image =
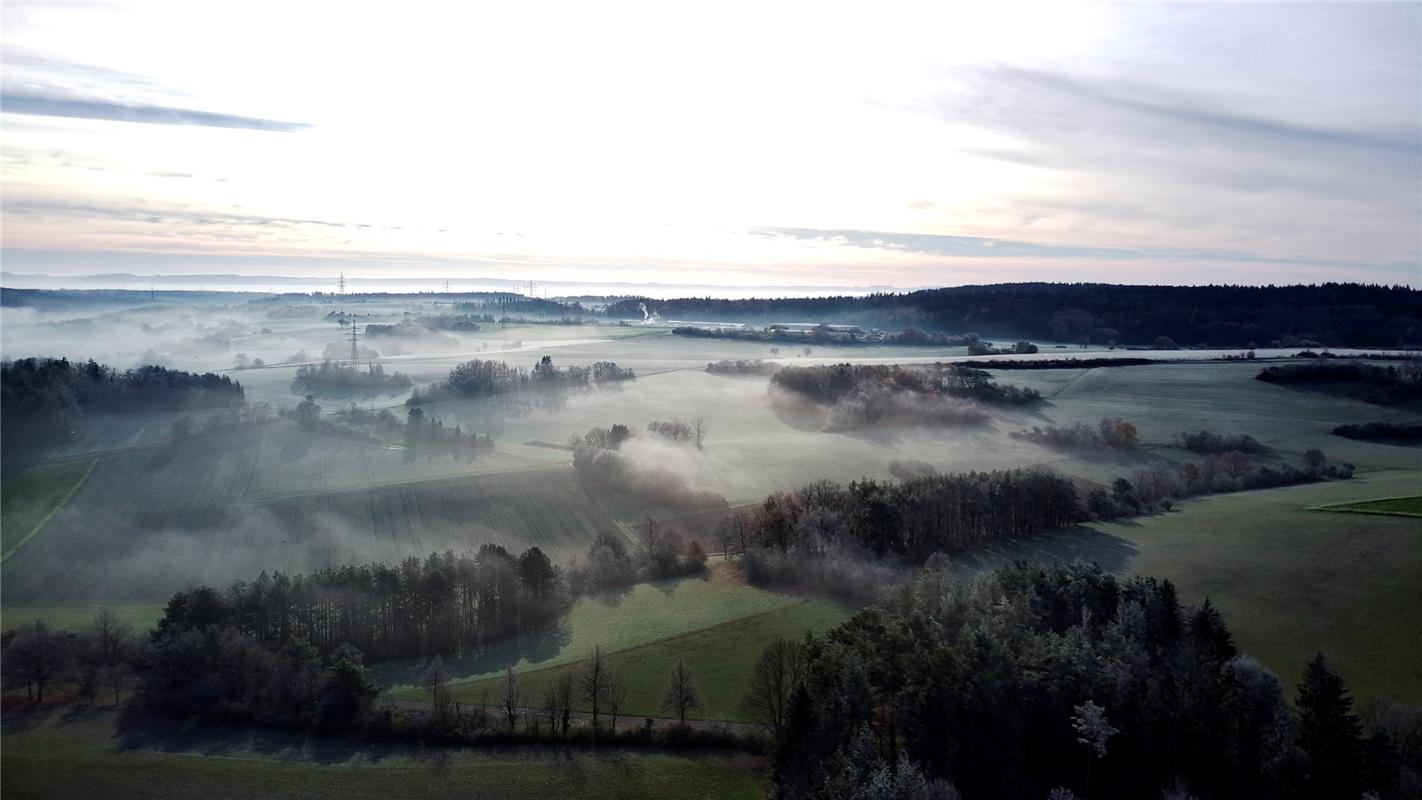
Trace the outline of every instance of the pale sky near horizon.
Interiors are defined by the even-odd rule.
[[[3,248],[0,265],[7,273],[211,273],[466,277],[705,284],[926,286],[1028,280],[1152,283],[1365,281],[1422,284],[1422,4],[965,4],[277,3],[3,3]]]

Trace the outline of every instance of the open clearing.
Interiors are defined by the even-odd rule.
[[[659,706],[668,673],[678,657],[684,658],[701,695],[701,707],[687,715],[690,720],[747,721],[740,707],[753,667],[765,647],[777,637],[799,641],[807,631],[820,632],[844,622],[853,614],[847,607],[819,600],[802,600],[787,606],[634,648],[608,653],[609,664],[627,688],[627,703],[621,714],[626,718],[667,716]],[[519,681],[525,704],[536,707],[541,701],[543,690],[562,675],[580,668],[580,662],[523,673]],[[498,677],[453,686],[452,697],[466,704],[495,703],[502,682]],[[424,699],[418,690],[400,693],[400,699]],[[590,704],[579,698],[574,707],[577,711],[591,712]]]
[[[1422,495],[1415,496],[1387,498],[1322,506],[1317,510],[1337,512],[1392,515],[1410,517],[1422,517]]]
[[[678,755],[611,750],[570,752],[559,748],[462,749],[367,744],[336,739],[316,739],[276,732],[208,727],[180,732],[169,719],[138,724],[116,718],[112,711],[75,709],[5,713],[3,754],[0,758],[7,796],[61,798],[93,797],[97,786],[106,798],[209,798],[298,797],[319,799],[492,797],[507,798],[758,798],[763,796],[764,761],[750,756],[710,754]]]
[[[67,503],[87,478],[96,463],[94,458],[81,458],[37,465],[24,469],[13,475],[6,474],[0,482],[0,550],[5,561],[40,531],[58,509]]]

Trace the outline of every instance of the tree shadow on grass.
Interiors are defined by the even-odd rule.
[[[1098,564],[1106,571],[1117,573],[1124,572],[1139,551],[1135,544],[1124,538],[1086,526],[1077,526],[1065,531],[981,548],[952,559],[954,570],[962,577],[983,573],[1017,560],[1024,560],[1047,564],[1079,561]]]
[[[114,738],[121,749],[216,756],[253,755],[284,761],[298,761],[326,764],[346,763],[357,757],[368,763],[375,763],[393,756],[421,757],[421,749],[414,744],[371,742],[335,735],[326,736],[257,725],[228,724],[172,718],[129,705],[115,719]]]

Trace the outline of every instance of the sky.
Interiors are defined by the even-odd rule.
[[[1040,280],[1186,284],[1360,281],[1422,285],[1422,3],[1375,4],[625,3],[29,3],[3,3],[3,76],[0,80],[0,267],[7,273],[87,273],[399,276],[746,286],[915,287]]]

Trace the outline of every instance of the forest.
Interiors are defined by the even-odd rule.
[[[1126,285],[1021,283],[943,288],[899,294],[873,294],[862,297],[758,299],[683,298],[672,300],[633,298],[610,304],[605,313],[620,318],[640,317],[639,304],[667,318],[774,322],[795,319],[827,320],[896,329],[917,327],[953,333],[975,331],[985,336],[1042,338],[1057,341],[1148,345],[1162,335],[1184,345],[1224,347],[1304,346],[1311,342],[1327,346],[1380,347],[1416,346],[1422,339],[1422,291],[1404,286],[1331,283],[1287,286],[1130,286]]]

